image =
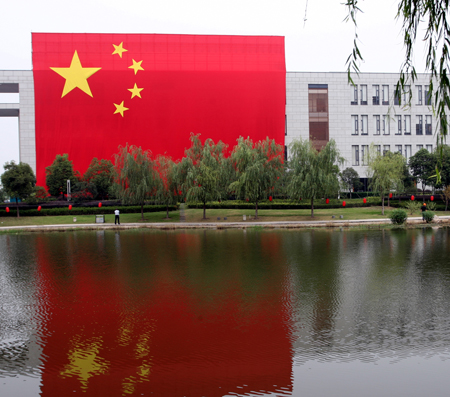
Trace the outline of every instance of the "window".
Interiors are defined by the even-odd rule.
[[[353,145],[352,148],[352,165],[355,166],[359,166],[359,146],[357,145]]]
[[[389,105],[389,86],[387,85],[383,85],[382,88],[382,104],[385,105]]]
[[[362,164],[363,166],[367,166],[368,165],[369,153],[369,146],[367,145],[362,145],[361,148],[362,160]]]
[[[366,105],[368,104],[367,99],[367,85],[361,85],[361,105]]]
[[[410,115],[406,115],[404,121],[404,134],[406,135],[410,135],[411,133],[411,117]]]
[[[374,115],[374,135],[380,135],[380,115]]]
[[[351,101],[351,105],[357,105],[358,103],[358,87],[359,86],[355,85],[353,86],[352,87],[352,92]]]
[[[361,118],[361,135],[368,135],[368,116],[366,115],[362,115]]]
[[[406,161],[409,161],[410,156],[411,158],[412,153],[412,149],[411,145],[405,145],[405,155]]]
[[[373,97],[372,104],[375,105],[379,105],[379,85],[373,85]]]
[[[409,102],[410,91],[410,87],[409,85],[405,85],[404,87],[403,96],[403,103],[405,103],[405,104]]]
[[[358,135],[358,116],[356,115],[352,115],[352,135]]]
[[[395,145],[396,149],[396,150],[399,154],[403,155],[402,150],[402,145]]]
[[[396,135],[401,135],[402,133],[402,116],[397,115],[396,117],[397,121],[397,130]]]
[[[423,86],[419,85],[417,87],[416,85],[417,93],[417,105],[422,105],[422,87]]]
[[[430,115],[426,115],[425,118],[425,134],[428,135],[432,135],[432,116]]]
[[[389,121],[390,123],[389,116],[385,115],[384,115],[383,116],[383,121],[382,123],[383,135],[390,135],[390,128]]]
[[[419,115],[415,117],[417,121],[416,124],[416,135],[423,135],[423,116]]]
[[[388,152],[390,151],[390,145],[383,145],[383,155],[384,155]]]
[[[395,90],[394,91],[394,105],[400,105],[401,103],[401,94]]]
[[[375,145],[375,148],[378,155],[381,155],[381,145]]]
[[[431,145],[426,145],[426,150],[430,153],[432,153],[432,145],[430,144]]]
[[[423,149],[423,145],[416,145],[417,152],[418,151],[420,150]]]
[[[425,105],[430,106],[431,106],[431,94],[429,90],[429,86],[427,85],[424,86],[424,87]]]

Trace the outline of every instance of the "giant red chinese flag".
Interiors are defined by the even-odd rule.
[[[36,142],[37,177],[39,185],[45,185],[45,167],[51,164],[57,154],[68,153],[76,169],[83,173],[93,157],[112,159],[119,145],[132,144],[150,150],[155,154],[166,153],[179,160],[190,143],[189,138],[191,132],[201,134],[201,139],[211,138],[216,142],[221,140],[232,147],[240,135],[257,141],[269,137],[284,145],[285,98],[285,76],[284,37],[129,34],[73,34],[33,33],[33,69],[35,90]]]

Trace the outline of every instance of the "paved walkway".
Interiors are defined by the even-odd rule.
[[[85,224],[77,223],[70,224],[48,225],[10,226],[0,227],[0,232],[5,231],[21,231],[34,232],[53,231],[84,230],[118,230],[143,228],[167,230],[184,229],[218,229],[259,227],[276,229],[281,228],[286,228],[293,229],[297,228],[338,227],[351,227],[367,225],[373,225],[390,224],[390,219],[363,219],[357,220],[331,219],[329,220],[305,221],[280,221],[266,222],[250,221],[228,222],[203,222],[199,223],[179,222],[153,223],[123,223],[120,225],[115,225],[111,223],[104,224],[100,223]],[[410,217],[407,221],[408,224],[419,224],[423,222],[421,217]],[[437,223],[450,223],[450,216],[436,216]]]

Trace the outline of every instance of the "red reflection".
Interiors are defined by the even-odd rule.
[[[253,391],[275,392],[282,387],[287,392],[292,391],[291,378],[291,346],[283,306],[283,287],[268,288],[270,277],[255,279],[256,292],[243,305],[243,298],[248,292],[242,279],[235,283],[228,283],[220,295],[205,291],[205,283],[199,282],[190,266],[181,269],[175,265],[173,257],[186,254],[195,246],[201,251],[201,242],[198,236],[180,235],[175,244],[177,253],[169,252],[151,270],[155,273],[151,278],[138,277],[132,282],[134,269],[124,269],[124,264],[116,261],[108,272],[99,272],[99,266],[92,258],[92,252],[84,245],[76,242],[74,237],[68,237],[64,247],[75,261],[67,267],[58,262],[61,258],[43,239],[38,243],[39,267],[41,281],[40,299],[46,303],[40,331],[42,339],[44,365],[41,392],[43,396],[66,396],[78,391],[88,396],[154,395],[159,396],[222,396],[229,393],[245,393]],[[236,278],[220,271],[219,279]],[[73,255],[81,245],[86,248],[82,254]],[[270,250],[279,250],[279,242],[270,246]],[[124,256],[132,255],[132,247],[128,252],[123,252]],[[182,277],[186,271],[191,272],[190,277]],[[122,244],[121,249],[127,251],[126,244]]]

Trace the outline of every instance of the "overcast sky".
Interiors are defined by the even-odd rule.
[[[343,0],[140,0],[12,0],[2,2],[0,30],[0,69],[31,70],[31,32],[136,33],[213,34],[242,35],[276,35],[285,37],[286,71],[345,71],[345,63],[353,44],[354,29],[353,24],[342,22],[348,13]],[[365,61],[360,66],[361,72],[399,72],[403,54],[402,36],[400,32],[401,24],[394,21],[399,0],[366,0],[360,2],[363,13],[358,16],[359,45]],[[18,158],[17,121],[0,118],[0,170],[5,161]],[[423,47],[416,50],[416,64],[418,73],[424,70],[424,61]]]

